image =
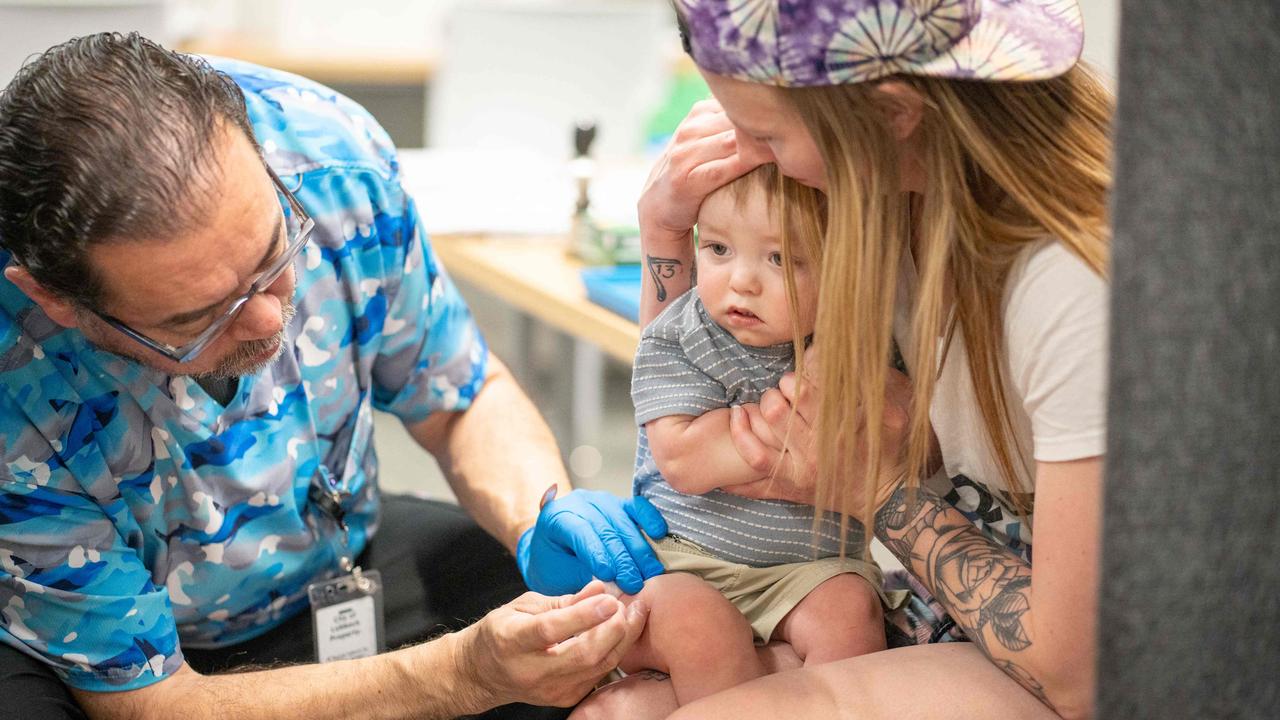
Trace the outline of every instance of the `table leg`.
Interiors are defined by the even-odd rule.
[[[573,375],[571,408],[572,446],[576,447],[583,444],[593,443],[598,440],[603,418],[604,391],[603,391],[605,360],[603,352],[596,345],[575,339],[573,351]]]
[[[537,364],[534,355],[535,327],[536,322],[531,315],[517,310],[512,310],[512,328],[511,335],[514,351],[511,358],[505,358],[514,376],[519,384],[526,389],[530,388],[534,378]]]

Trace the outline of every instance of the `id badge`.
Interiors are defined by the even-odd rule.
[[[314,643],[318,662],[323,663],[331,661],[361,658],[378,654],[386,650],[383,614],[383,588],[379,571],[373,570],[366,572],[357,567],[351,574],[325,581],[310,584],[307,589],[311,606]]]

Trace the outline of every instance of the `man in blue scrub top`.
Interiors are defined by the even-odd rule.
[[[417,209],[401,188],[394,148],[366,111],[317,83],[242,63],[178,56],[134,35],[104,34],[70,41],[28,64],[0,97],[0,554],[0,699],[25,717],[108,717],[452,717],[517,702],[570,706],[616,661],[643,628],[644,607],[625,608],[594,585],[576,597],[525,595],[488,613],[523,590],[518,569],[536,591],[571,594],[595,575],[633,591],[660,569],[636,527],[661,536],[665,525],[651,506],[570,489],[554,443],[539,415],[483,340],[420,227]],[[306,666],[313,652],[307,585],[348,574],[354,565],[383,574],[387,646],[395,648],[453,628],[453,634],[373,657]],[[414,438],[440,461],[461,503],[459,507],[380,494],[372,438],[374,408],[398,415]],[[508,707],[491,717],[535,717],[539,709]],[[559,484],[562,497],[537,508],[550,484]],[[249,663],[273,668],[215,675]]]

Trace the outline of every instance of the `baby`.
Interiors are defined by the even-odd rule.
[[[634,492],[651,500],[668,520],[670,535],[652,544],[669,573],[649,580],[640,595],[652,609],[645,633],[622,663],[623,670],[655,669],[669,674],[681,705],[764,674],[753,644],[779,639],[789,642],[806,664],[822,663],[884,649],[882,576],[875,564],[861,557],[863,538],[850,531],[842,558],[839,518],[825,513],[814,535],[814,507],[784,502],[744,499],[720,489],[762,479],[737,453],[729,433],[730,406],[755,402],[796,365],[793,338],[811,336],[815,322],[820,241],[825,213],[820,194],[779,176],[774,165],[766,165],[717,190],[704,201],[698,214],[696,287],[677,299],[644,330],[635,361],[632,391],[640,433]],[[785,226],[796,292],[788,299],[782,240]]]

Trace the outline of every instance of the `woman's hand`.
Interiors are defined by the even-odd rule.
[[[638,205],[641,229],[659,234],[654,239],[683,238],[694,227],[702,200],[710,193],[754,168],[758,163],[745,160],[738,155],[734,128],[716,100],[705,100],[696,104],[675,131],[670,143],[651,171]]]
[[[758,162],[745,160],[738,154],[735,132],[728,118],[715,101],[703,101],[696,105],[678,127],[670,143],[652,170],[638,204],[639,223],[644,264],[639,321],[644,327],[664,310],[668,303],[688,290],[694,283],[694,253],[692,233],[702,201],[713,191],[752,169]]]
[[[814,430],[818,411],[818,389],[814,380],[816,365],[812,346],[806,354],[807,372],[802,380],[790,372],[782,378],[777,389],[765,392],[758,406],[744,405],[731,411],[730,430],[735,446],[746,462],[760,473],[776,473],[770,479],[724,488],[729,493],[751,498],[784,500],[816,505],[817,461]],[[891,369],[886,382],[878,495],[883,495],[899,478],[899,463],[909,430],[912,389],[910,380],[901,373]],[[860,473],[849,473],[849,481],[859,486],[846,489],[843,495],[848,498],[862,498]],[[866,466],[860,431],[855,438],[858,450],[844,454],[854,458],[854,465]]]
[[[819,408],[817,402],[817,356],[815,346],[810,346],[804,353],[804,376],[799,381],[794,373],[786,373],[781,379],[778,388],[766,391],[758,404],[743,405],[731,411],[730,433],[736,449],[754,471],[771,476],[765,480],[724,489],[734,494],[759,499],[779,499],[806,504],[815,504],[816,457],[812,450],[814,441],[813,428]]]
[[[802,391],[794,373],[787,373],[781,380],[778,388],[763,393],[759,404],[745,404],[731,409],[730,435],[738,452],[752,469],[770,477],[755,482],[725,487],[725,491],[745,497],[760,499],[777,499],[806,504],[815,504],[816,455],[812,452],[813,424],[817,410],[815,396],[811,389]]]

